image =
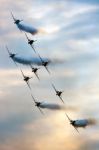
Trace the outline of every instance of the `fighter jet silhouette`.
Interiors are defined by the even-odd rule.
[[[35,101],[37,100],[33,97],[32,93],[31,95],[36,107],[39,109],[42,114],[44,114],[40,107],[40,105],[43,103],[41,102]]]
[[[6,49],[8,53],[10,58],[12,59],[16,66],[17,66],[17,64],[14,59],[14,57],[18,54],[12,53],[10,52],[7,46],[6,45]]]
[[[21,72],[24,79],[23,79],[27,84],[30,90],[31,90],[31,88],[29,84],[29,80],[33,77],[25,76],[22,70],[20,69]]]
[[[27,25],[26,25],[23,23],[21,23],[23,20],[16,19],[11,11],[11,15],[14,21],[14,25],[15,23],[16,25],[20,31],[22,31],[30,33],[33,35],[38,33],[38,30],[35,28],[31,26]]]
[[[48,73],[50,74],[50,72],[47,67],[50,62],[51,61],[44,61],[38,53],[38,55],[41,61],[41,65],[44,66]]]
[[[78,133],[79,133],[78,129],[76,128],[85,128],[88,124],[88,120],[86,119],[73,120],[72,121],[66,113],[66,116],[68,119],[71,125],[75,128]]]
[[[40,68],[33,67],[30,63],[30,66],[32,70],[32,71],[36,76],[38,79],[39,81],[40,79],[38,75],[37,72]]]
[[[55,86],[52,84],[52,86],[54,89],[56,93],[56,95],[60,98],[63,103],[64,103],[64,102],[61,96],[62,96],[63,91],[60,91],[56,90]]]
[[[13,19],[15,24],[19,24],[22,20],[23,22],[23,20],[16,19],[11,11],[11,15]]]
[[[36,53],[36,51],[34,47],[34,43],[38,40],[33,40],[29,39],[26,33],[25,34],[25,35],[28,41],[28,44],[31,46],[35,53]]]

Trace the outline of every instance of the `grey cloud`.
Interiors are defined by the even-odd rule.
[[[90,140],[89,142],[89,140],[85,142],[81,145],[80,146],[78,149],[79,150],[85,150],[83,149],[88,150],[94,150],[92,149],[97,150],[99,149],[99,144],[98,139],[95,140]]]

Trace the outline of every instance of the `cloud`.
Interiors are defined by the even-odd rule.
[[[86,150],[91,150],[95,149],[98,150],[99,146],[98,139],[96,140],[89,140],[84,143],[83,142],[81,146],[80,144],[79,150],[88,149]]]

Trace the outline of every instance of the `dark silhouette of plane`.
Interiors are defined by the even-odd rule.
[[[41,61],[42,67],[43,65],[49,74],[50,74],[50,72],[47,67],[50,62],[51,61],[44,61],[38,53],[38,55]]]
[[[22,31],[30,33],[33,35],[38,33],[38,29],[37,29],[32,26],[26,25],[23,23],[21,23],[23,20],[16,19],[11,11],[11,15],[14,21],[14,25],[15,23],[16,25],[20,31]]]
[[[34,43],[38,40],[33,40],[29,39],[26,33],[25,34],[25,35],[28,41],[28,44],[31,46],[35,53],[36,53],[36,51],[34,47]]]
[[[56,95],[60,98],[63,103],[64,103],[64,102],[61,96],[62,96],[63,91],[60,91],[56,90],[55,86],[52,84],[52,86],[54,89],[56,93]]]
[[[38,69],[39,69],[41,68],[32,67],[34,66],[30,65],[31,68],[33,73],[35,74],[39,81],[40,79],[37,73]]]
[[[11,11],[11,15],[13,19],[15,24],[19,24],[22,20],[23,22],[23,20],[16,19],[12,13]]]
[[[8,53],[10,58],[12,59],[16,66],[17,66],[17,64],[14,59],[14,57],[18,54],[12,53],[10,52],[7,46],[6,45],[6,49]]]
[[[66,116],[68,119],[71,125],[75,128],[78,133],[79,133],[78,129],[76,128],[85,128],[88,124],[88,120],[86,119],[73,120],[72,121],[66,113]]]
[[[30,90],[31,90],[31,88],[29,84],[29,80],[33,77],[25,76],[22,70],[20,68],[23,78],[25,79],[23,79],[27,84]]]
[[[43,103],[41,102],[35,101],[37,100],[33,97],[32,93],[31,95],[36,107],[39,109],[42,114],[44,114],[40,107],[40,105]]]
[[[79,133],[79,132],[76,126],[75,127],[76,120],[71,120],[67,114],[66,115],[70,123],[75,129],[78,133]]]

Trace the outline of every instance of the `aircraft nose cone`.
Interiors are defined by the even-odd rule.
[[[70,124],[74,125],[75,123],[76,122],[71,120]]]

